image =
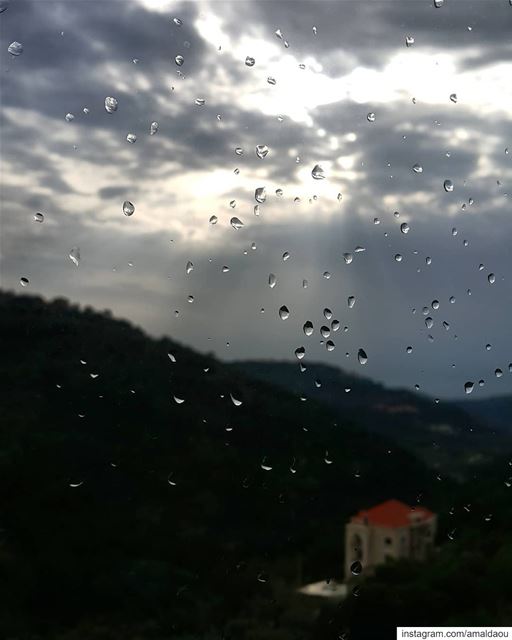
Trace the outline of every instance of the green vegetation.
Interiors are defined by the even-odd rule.
[[[0,637],[22,640],[102,640],[181,639],[286,640],[298,638],[339,638],[347,628],[354,638],[370,637],[382,618],[388,624],[416,623],[415,615],[431,624],[454,620],[493,623],[512,619],[507,575],[512,561],[506,461],[463,486],[443,477],[383,435],[371,434],[326,405],[245,377],[237,370],[168,340],[154,340],[126,323],[88,309],[81,310],[62,299],[47,303],[38,298],[1,293],[0,322],[4,339],[0,378],[2,421],[0,456]],[[343,525],[352,512],[390,497],[422,503],[445,515],[454,503],[456,515],[442,517],[440,539],[444,548],[429,566],[400,565],[383,568],[375,578],[362,583],[360,595],[335,606],[296,595],[298,582],[342,577]],[[448,531],[456,528],[455,542],[446,544]]]

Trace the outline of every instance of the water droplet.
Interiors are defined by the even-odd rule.
[[[282,260],[285,261],[289,260],[290,256],[290,253],[287,251],[285,251],[282,256]]]
[[[474,383],[471,381],[467,381],[464,385],[464,389],[466,394],[471,394],[474,388]]]
[[[315,26],[313,26],[312,29],[313,34],[316,35],[317,35],[317,27]]]
[[[302,286],[305,290],[308,286],[308,282],[307,279],[303,279],[302,284]]]
[[[10,1],[8,0],[0,0],[0,14],[6,11],[9,7]]]
[[[244,225],[242,221],[238,218],[236,217],[232,217],[230,221],[231,226],[236,230],[237,230],[241,229]]]
[[[324,457],[324,462],[328,465],[332,464],[333,462],[334,461],[330,458],[329,457],[329,453],[326,449]]]
[[[503,372],[500,368],[496,368],[498,369],[495,369],[495,375],[497,378],[501,378],[503,376]]]
[[[261,159],[265,158],[267,155],[269,151],[267,145],[257,145],[255,149],[257,157]]]
[[[285,306],[284,305],[280,307],[279,312],[279,317],[283,320],[284,320],[288,319],[290,314],[289,309]]]
[[[360,348],[357,355],[359,363],[364,366],[367,362],[368,358],[366,352],[361,348]]]
[[[353,255],[350,253],[343,253],[343,258],[346,264],[350,264],[353,260]]]
[[[458,97],[457,99],[457,94],[453,93],[451,94],[450,95],[450,99],[453,103],[457,103]]]
[[[296,349],[294,353],[295,353],[296,358],[299,360],[303,359],[305,355],[305,348],[302,346]]]
[[[36,212],[33,217],[34,221],[40,223],[44,222],[44,214],[39,212]]]
[[[68,122],[72,122],[75,118],[75,116],[71,113],[67,113],[65,117],[65,120]]]
[[[230,397],[232,402],[234,406],[241,406],[243,403],[243,401],[239,399],[238,399],[230,393]]]
[[[275,192],[276,196],[280,198],[283,197],[283,190],[280,188],[278,188]]]
[[[268,84],[272,85],[276,85],[276,80],[274,77],[269,76],[267,79]],[[282,121],[282,117],[278,117],[278,120]]]
[[[417,164],[414,164],[412,168],[415,173],[421,173],[423,172],[423,168],[420,164],[416,163]]]
[[[69,257],[74,264],[78,267],[79,266],[80,258],[80,251],[78,246],[73,246],[69,253]]]
[[[188,303],[192,304],[194,301],[194,296],[192,295],[188,295],[187,300]]]
[[[312,322],[310,321],[306,321],[303,326],[303,330],[304,334],[308,337],[312,335],[314,331],[314,327]]]
[[[330,328],[324,325],[320,327],[320,332],[323,338],[326,338],[330,336]]]
[[[175,396],[173,396],[173,398],[177,405],[178,404],[183,404],[185,401],[185,399]]]
[[[440,304],[438,300],[433,300],[431,304],[431,305],[434,310],[438,310],[440,308]]]
[[[267,471],[273,470],[272,469],[272,467],[268,462],[266,457],[264,457],[260,465],[261,469]],[[261,580],[259,581],[266,582],[266,578],[265,580]],[[260,579],[259,577],[258,575],[258,579]]]
[[[490,273],[488,276],[488,281],[490,284],[494,284],[496,280],[495,274],[494,273]]]
[[[453,182],[450,180],[448,179],[444,181],[443,186],[446,192],[453,192],[454,188]]]
[[[204,105],[206,101],[204,98],[196,98],[195,101],[194,101],[197,106],[204,106]]]
[[[396,262],[401,262],[403,260],[403,256],[400,254],[395,254],[394,258]]]
[[[136,134],[132,133],[128,133],[126,137],[126,139],[129,144],[133,144],[136,142],[137,138]]]
[[[332,340],[328,340],[326,343],[326,347],[327,351],[332,352],[335,348],[335,344]]]
[[[112,113],[118,110],[118,101],[116,98],[112,97],[108,96],[110,97],[106,97],[104,103],[105,109],[108,113]]]
[[[22,54],[24,49],[22,44],[16,41],[13,41],[8,47],[8,53],[12,55],[13,56],[18,56]]]
[[[431,329],[433,327],[434,323],[433,319],[431,317],[427,317],[425,320],[425,324],[427,328],[427,329]]]
[[[375,122],[376,117],[374,112],[369,112],[367,115],[367,120],[372,123]]]
[[[70,488],[77,488],[81,487],[84,483],[84,481],[81,481],[77,482],[70,482],[69,485]]]
[[[167,354],[170,361],[174,364],[177,362],[176,358],[173,354],[169,352],[168,354]]]
[[[312,177],[316,180],[321,180],[325,178],[325,173],[323,169],[320,165],[316,164],[313,169],[311,173]]]
[[[123,204],[123,207],[122,207],[124,215],[128,217],[132,215],[134,215],[133,214],[135,210],[135,206],[130,201],[126,200]]]
[[[434,0],[434,6],[437,8],[439,8],[443,6],[444,4],[444,0]]]
[[[212,225],[213,225],[217,224],[218,220],[218,217],[216,215],[212,215],[209,219],[209,223]]]
[[[239,156],[242,156],[244,152],[242,148],[240,147],[236,147],[234,150],[235,154]]]
[[[260,203],[264,203],[266,199],[266,191],[265,187],[260,187],[255,189],[255,198],[256,202]]]
[[[21,277],[19,282],[22,287],[25,287],[29,285],[29,279],[25,277]]]
[[[350,569],[351,573],[356,576],[361,574],[363,568],[361,562],[359,561],[355,561],[351,564]]]
[[[158,122],[154,121],[150,123],[150,135],[155,135],[157,132],[159,128],[159,126]]]
[[[347,300],[348,306],[350,309],[354,307],[355,303],[355,297],[353,296],[349,296]]]
[[[270,273],[268,279],[268,283],[270,288],[274,288],[275,287],[277,283],[277,279],[275,275],[272,273]]]
[[[186,264],[186,273],[187,275],[191,273],[193,271],[194,267],[193,263],[190,261],[189,260]]]
[[[414,37],[410,36],[406,36],[405,40],[407,48],[408,47],[410,47],[414,45],[415,41]]]
[[[175,60],[176,65],[181,67],[184,63],[184,57],[181,55],[176,55]]]
[[[404,222],[400,226],[400,230],[402,234],[407,234],[410,230],[410,228],[408,224]]]
[[[247,56],[245,60],[245,65],[249,67],[253,67],[255,64],[255,60],[253,57]]]

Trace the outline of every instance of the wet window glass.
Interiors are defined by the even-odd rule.
[[[0,0],[1,156],[1,277],[0,637],[15,640],[272,640],[393,638],[399,625],[512,625],[512,344],[510,338],[511,284],[512,74],[512,0],[187,1],[147,0]]]

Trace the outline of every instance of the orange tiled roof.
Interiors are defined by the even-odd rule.
[[[367,510],[363,510],[359,512],[351,518],[351,522],[360,523],[364,523],[375,526],[396,528],[409,526],[412,522],[423,522],[428,520],[435,515],[426,508],[420,507],[413,508],[404,503],[397,500],[392,499],[386,501]]]

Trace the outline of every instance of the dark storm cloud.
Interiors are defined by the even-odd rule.
[[[20,275],[30,275],[31,289],[49,296],[61,295],[126,316],[155,333],[166,333],[199,349],[216,351],[223,358],[272,356],[292,359],[295,347],[305,344],[308,360],[319,359],[371,375],[390,384],[418,385],[437,395],[458,395],[465,379],[487,378],[489,393],[501,390],[491,372],[510,358],[507,319],[512,300],[504,280],[511,267],[507,239],[512,231],[505,194],[512,176],[511,159],[502,152],[512,133],[510,123],[501,116],[488,117],[459,103],[442,105],[405,104],[359,105],[345,100],[312,110],[312,126],[263,114],[258,107],[242,109],[236,95],[246,87],[247,69],[242,62],[220,57],[193,29],[197,6],[187,2],[168,15],[156,14],[132,2],[16,2],[1,17],[3,46],[15,38],[26,45],[24,55],[4,62],[2,145],[15,176],[24,176],[26,186],[3,185],[3,286],[16,287]],[[311,54],[322,62],[326,75],[341,75],[362,64],[380,68],[403,47],[406,33],[416,37],[416,48],[458,53],[466,61],[508,60],[506,39],[512,13],[506,2],[486,3],[449,1],[439,11],[429,2],[296,2],[212,3],[211,10],[226,18],[230,35],[252,34],[269,40],[301,59]],[[270,193],[259,218],[252,215],[254,190],[226,183],[225,198],[238,200],[237,209],[224,211],[214,229],[203,218],[209,241],[190,242],[186,231],[125,231],[119,221],[109,226],[89,198],[90,180],[98,180],[97,196],[106,204],[115,199],[118,209],[127,191],[143,200],[155,175],[168,180],[184,173],[238,167],[244,175],[260,168],[286,191],[282,200]],[[314,195],[316,181],[300,184],[296,172],[321,160],[336,161],[338,155],[354,156],[359,179],[346,181],[345,200],[336,202],[336,178],[345,176],[338,166],[327,179],[333,198],[293,203],[295,186]],[[337,349],[328,354],[316,331],[314,339],[305,338],[301,324],[310,319],[319,329],[327,306],[349,330],[332,336]],[[63,174],[62,165],[80,160],[93,165],[97,173],[72,186]],[[426,329],[421,309],[437,298],[442,303],[431,332]],[[126,88],[114,91],[120,105],[114,116],[103,109],[104,96],[113,94],[112,80],[122,80]],[[198,83],[202,73],[211,78],[221,64],[229,92],[220,93],[213,82]],[[178,79],[173,59],[179,53],[185,56],[185,80]],[[164,192],[157,195],[168,204],[172,217],[180,194]],[[367,249],[346,266],[341,255],[360,245]],[[371,357],[363,372],[354,357],[361,345]],[[80,246],[82,259],[78,270],[67,256],[72,246]],[[263,161],[254,156],[255,144],[268,144],[271,152]],[[229,215],[239,215],[246,225],[238,232],[229,227]],[[397,220],[384,198],[394,196],[402,216]],[[292,311],[289,321],[280,321],[277,310],[284,303]],[[289,51],[273,35],[278,27],[290,41]],[[455,191],[448,195],[442,187],[444,178],[453,179]],[[45,211],[44,224],[32,222],[33,210]],[[105,186],[98,179],[114,168],[112,184]],[[275,290],[267,286],[270,271],[279,277]],[[149,123],[156,119],[160,132],[149,137]],[[476,202],[463,213],[459,206],[471,196]],[[428,202],[406,200],[422,192],[428,195]],[[138,134],[136,145],[126,144],[127,132]],[[200,190],[189,208],[203,207]],[[412,230],[405,236],[398,227],[406,219]],[[410,169],[418,161],[425,169],[419,176]],[[207,98],[204,108],[193,104],[197,95]],[[340,138],[340,148],[332,151],[329,138]],[[356,295],[356,307],[348,310],[347,296]],[[172,14],[184,19],[183,27],[172,25]],[[83,198],[71,209],[64,197]],[[491,270],[498,276],[494,286],[485,279]],[[194,261],[194,272],[185,275],[186,261]],[[369,109],[377,113],[376,123],[366,121]],[[296,149],[302,160],[298,166],[289,150]],[[487,341],[495,345],[491,356],[483,347]],[[460,129],[476,138],[457,139]],[[72,124],[63,119],[68,111],[76,115]],[[351,131],[358,137],[351,143],[343,137]],[[244,148],[244,156],[233,154],[236,146]],[[290,261],[282,261],[283,251],[291,252]],[[404,352],[407,345],[415,348],[411,357]],[[447,215],[454,203],[460,213]],[[499,156],[491,144],[499,139]],[[488,155],[494,164],[485,170]]]
[[[442,8],[436,9],[432,0],[421,0],[410,2],[398,2],[394,0],[381,0],[336,2],[331,0],[321,2],[300,0],[294,3],[294,11],[287,2],[253,2],[245,14],[244,28],[272,39],[276,29],[280,29],[293,50],[300,56],[314,55],[324,63],[324,71],[329,75],[339,75],[350,70],[355,63],[379,68],[387,62],[389,55],[405,47],[405,35],[412,35],[415,39],[415,47],[449,51],[455,49],[469,60],[475,59],[474,47],[485,48],[484,58],[489,62],[503,59],[504,47],[508,46],[512,15],[512,8],[506,0],[448,0]],[[222,2],[233,29],[240,28],[239,14],[231,3]],[[346,52],[345,62],[339,52]],[[329,53],[337,53],[336,58],[330,58]],[[317,35],[313,34],[312,27],[317,27]]]

